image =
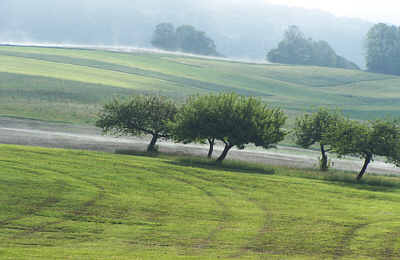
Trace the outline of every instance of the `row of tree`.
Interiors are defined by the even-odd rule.
[[[196,54],[210,56],[221,56],[216,49],[216,45],[213,40],[206,35],[205,32],[199,31],[194,27],[190,25],[182,25],[175,29],[174,25],[170,23],[161,23],[156,26],[151,43],[154,47],[170,51],[179,51]]]
[[[375,156],[382,156],[387,158],[388,162],[391,162],[400,167],[400,127],[397,121],[393,120],[378,120],[367,122],[360,122],[343,117],[339,112],[322,109],[312,114],[307,114],[297,119],[295,129],[296,143],[302,147],[307,148],[317,143],[319,144],[321,153],[321,161],[320,166],[321,170],[328,170],[328,157],[326,153],[328,151],[335,153],[340,157],[347,155],[356,156],[364,159],[364,164],[356,179],[360,180],[364,174],[369,164],[373,160]]]
[[[330,45],[325,41],[315,41],[312,39],[305,36],[298,27],[293,25],[286,30],[284,34],[284,39],[279,44],[277,48],[268,52],[267,59],[272,62],[282,63],[286,64],[307,65],[321,66],[350,69],[360,69],[355,63],[349,61],[343,57],[337,55]]]
[[[198,95],[189,97],[185,103],[179,107],[172,101],[165,97],[150,95],[144,96],[140,95],[131,97],[127,100],[115,99],[103,107],[96,125],[102,128],[105,133],[129,135],[151,135],[152,139],[148,147],[149,152],[156,152],[156,143],[159,138],[172,139],[176,141],[185,143],[196,142],[209,143],[209,149],[208,158],[212,157],[215,142],[219,141],[225,145],[223,152],[219,156],[217,161],[222,163],[233,146],[243,150],[247,144],[252,144],[268,149],[283,140],[288,133],[283,127],[285,123],[286,117],[282,109],[269,107],[258,98],[241,96],[233,93]],[[321,170],[328,170],[328,151],[343,156],[347,155],[358,156],[364,159],[364,165],[359,174],[357,180],[361,179],[374,156],[383,156],[400,167],[400,127],[396,121],[380,120],[369,122],[360,122],[348,119],[343,116],[338,112],[322,109],[312,114],[307,114],[297,119],[294,131],[297,144],[305,148],[318,143],[321,150]]]
[[[367,67],[369,71],[373,72],[397,75],[400,75],[400,27],[392,26],[387,25],[382,23],[379,23],[372,27],[369,31],[367,35],[366,46],[367,50],[366,59]]]
[[[129,135],[139,135],[144,134],[151,135],[152,139],[147,149],[150,153],[156,151],[156,143],[159,138],[172,139],[178,142],[188,143],[193,142],[208,142],[210,147],[208,157],[211,158],[215,141],[224,142],[225,148],[216,161],[223,162],[231,148],[235,146],[243,150],[247,144],[251,143],[257,146],[268,148],[284,139],[286,131],[282,128],[287,118],[279,108],[270,108],[257,98],[241,96],[233,93],[226,93],[217,95],[211,94],[203,96],[192,96],[179,109],[174,102],[163,96],[145,95],[133,96],[127,100],[115,99],[103,107],[96,125],[102,128],[105,133]]]

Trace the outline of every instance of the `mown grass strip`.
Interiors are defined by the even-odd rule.
[[[74,58],[66,56],[40,54],[16,52],[1,51],[1,54],[6,56],[19,57],[58,63],[76,65],[105,70],[136,75],[149,78],[162,80],[171,82],[182,87],[189,86],[203,90],[210,91],[234,91],[240,94],[247,95],[264,96],[264,93],[250,90],[244,90],[224,85],[201,81],[188,78],[165,74],[160,72],[149,70],[145,70],[138,68],[125,66],[117,64],[88,59],[78,58]]]
[[[300,170],[276,167],[266,174],[263,167],[258,165],[229,163],[221,169],[209,163],[171,156],[156,158],[99,153],[93,152],[0,145],[0,253],[2,259],[61,259],[69,257],[76,259],[219,259],[252,259],[257,258],[280,259],[336,259],[399,258],[400,246],[397,234],[400,229],[400,195],[396,178],[379,177],[386,181],[355,184],[337,179],[333,181],[312,175],[314,171]],[[392,179],[396,184],[392,186],[385,185]]]

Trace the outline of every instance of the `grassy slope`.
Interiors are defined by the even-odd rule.
[[[315,106],[337,106],[349,113],[353,117],[362,119],[385,115],[399,115],[400,87],[400,77],[395,77],[358,71],[311,67],[275,65],[261,65],[230,62],[161,54],[122,53],[101,51],[51,48],[7,47],[2,46],[0,50],[0,114],[75,122],[93,122],[93,116],[102,102],[109,100],[112,95],[123,95],[146,91],[156,91],[179,98],[196,93],[205,93],[211,91],[234,91],[242,94],[259,96],[272,104],[279,105],[295,114]]]
[[[398,259],[400,255],[400,194],[397,183],[390,186],[376,186],[310,179],[316,173],[276,167],[275,174],[260,174],[261,169],[244,172],[232,170],[219,170],[212,167],[187,166],[175,158],[151,158],[88,152],[0,145],[0,259],[218,259],[258,259]],[[382,176],[379,181],[388,182]],[[399,181],[392,178],[391,183]]]

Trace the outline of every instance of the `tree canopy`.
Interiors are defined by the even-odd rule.
[[[348,155],[357,156],[364,159],[364,164],[360,172],[357,177],[359,181],[363,176],[369,164],[374,158],[374,156],[382,156],[386,157],[388,161],[400,166],[400,128],[396,121],[382,120],[378,120],[371,122],[360,122],[347,119],[341,121],[340,124],[335,125],[327,134],[327,139],[333,151],[341,156]]]
[[[340,122],[344,118],[336,111],[330,111],[326,109],[320,108],[318,111],[311,114],[306,114],[303,116],[296,119],[295,127],[295,131],[296,143],[297,144],[304,148],[307,148],[316,143],[319,143],[321,154],[320,169],[324,171],[328,169],[328,157],[326,153],[328,150],[326,146],[330,143],[325,138],[329,131]]]
[[[156,143],[159,138],[170,138],[171,134],[167,125],[168,121],[173,120],[177,111],[175,103],[165,97],[157,95],[139,95],[131,97],[127,100],[114,99],[113,101],[105,105],[104,106],[99,115],[96,125],[102,129],[104,133],[123,135],[129,135],[136,136],[145,134],[153,136],[148,148],[148,152],[154,152]]]
[[[178,114],[174,128],[174,132],[178,140],[182,140],[187,142],[207,139],[210,143],[210,151],[211,151],[214,140],[218,140],[225,144],[224,150],[217,160],[220,162],[224,160],[231,148],[235,146],[242,150],[249,143],[266,148],[270,147],[283,139],[286,133],[282,128],[286,118],[283,112],[277,108],[270,108],[258,99],[253,97],[246,97],[231,93],[216,94],[211,94],[204,96],[197,96],[191,97]]]
[[[355,63],[349,61],[342,57],[337,55],[330,45],[325,41],[315,41],[305,36],[297,26],[292,25],[285,31],[283,40],[278,44],[278,48],[270,50],[267,55],[268,61],[288,64],[324,66],[340,68],[351,69],[360,69]]]
[[[196,142],[203,142],[207,140],[209,144],[209,148],[208,157],[211,158],[216,137],[218,136],[218,111],[215,109],[217,105],[217,96],[213,95],[200,96],[199,94],[188,98],[185,104],[183,104],[176,116],[175,121],[170,124],[174,137],[176,141],[185,143]]]
[[[205,32],[199,31],[194,27],[190,25],[184,25],[180,26],[175,30],[174,26],[170,23],[161,23],[156,26],[151,43],[155,47],[166,50],[173,51],[179,51],[196,54],[210,56],[221,56],[216,49],[216,45],[212,39],[207,36]]]
[[[151,43],[154,47],[171,51],[175,51],[177,48],[177,44],[175,28],[171,23],[161,23],[156,26]]]
[[[372,72],[391,74],[396,75],[400,75],[400,27],[392,26],[387,25],[382,23],[379,23],[372,27],[369,31],[367,35],[366,42],[366,61],[368,70]]]

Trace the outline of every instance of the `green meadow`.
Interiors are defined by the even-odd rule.
[[[264,166],[230,162],[218,167],[209,162],[194,158],[132,156],[73,150],[50,149],[19,146],[0,145],[0,259],[230,259],[400,259],[400,182],[398,178],[369,176],[361,183],[353,183],[353,173],[333,172],[323,175],[316,171]]]
[[[167,54],[145,53],[126,53],[96,50],[0,46],[0,115],[14,116],[54,121],[60,121],[84,124],[93,124],[95,116],[100,107],[114,96],[126,96],[131,94],[153,92],[171,96],[180,102],[190,94],[225,91],[247,95],[258,96],[270,104],[281,107],[294,116],[319,106],[326,106],[340,109],[353,118],[368,119],[379,117],[400,115],[400,77],[369,73],[360,71],[304,66],[290,66],[275,64],[259,64],[225,61]]]

